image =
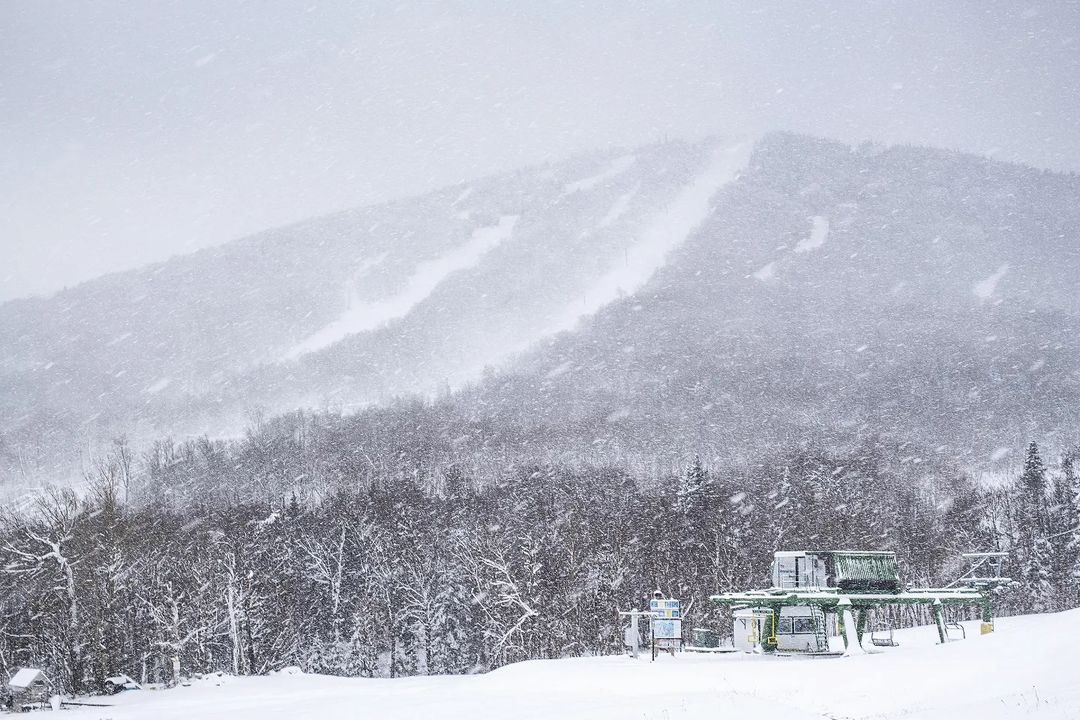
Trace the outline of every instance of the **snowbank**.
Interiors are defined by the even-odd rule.
[[[1080,631],[1080,610],[1060,614],[998,619],[998,633],[979,637],[976,622],[968,625],[968,639],[938,646],[933,626],[896,632],[900,647],[840,658],[773,657],[741,654],[664,656],[654,664],[645,658],[611,657],[519,663],[485,675],[370,680],[283,673],[272,677],[234,678],[228,683],[197,682],[190,687],[158,692],[126,693],[114,699],[114,708],[83,708],[67,714],[71,720],[181,719],[276,720],[355,718],[489,718],[621,720],[625,718],[753,718],[763,720],[798,720],[821,717],[1002,720],[1032,716],[1049,720],[1080,717],[1080,684],[1072,658],[1075,631]]]

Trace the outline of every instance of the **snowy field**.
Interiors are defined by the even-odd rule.
[[[72,720],[184,719],[275,720],[358,718],[493,718],[609,720],[690,718],[803,719],[943,719],[1080,718],[1080,669],[1076,637],[1080,632],[1080,609],[1059,614],[998,619],[996,634],[979,637],[976,623],[967,624],[968,638],[937,647],[935,629],[921,628],[896,632],[900,646],[866,655],[836,658],[773,657],[739,654],[714,655],[688,654],[657,660],[610,657],[529,662],[509,666],[485,675],[428,677],[387,680],[353,679],[310,675],[203,679],[190,687],[161,691],[138,691],[99,701],[114,704],[108,708],[84,708],[64,714]]]

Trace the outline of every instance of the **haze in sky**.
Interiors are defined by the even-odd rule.
[[[0,300],[50,292],[109,271],[131,267],[326,212],[415,193],[465,179],[597,148],[717,134],[745,135],[784,128],[846,140],[917,143],[952,148],[1055,169],[1080,170],[1080,5],[1076,2],[657,2],[608,3],[548,2],[258,2],[199,0],[68,2],[8,0],[0,5]]]

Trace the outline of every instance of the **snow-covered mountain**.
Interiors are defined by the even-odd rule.
[[[463,184],[415,198],[314,219],[132,272],[110,275],[48,297],[13,301],[0,306],[0,442],[5,476],[41,477],[68,463],[88,446],[122,433],[141,440],[167,434],[234,433],[254,407],[274,412],[300,407],[352,409],[410,392],[435,393],[484,376],[479,385],[449,397],[453,417],[485,417],[496,430],[481,442],[537,453],[594,451],[647,454],[669,449],[739,457],[746,447],[883,433],[976,461],[998,446],[1017,446],[1031,434],[1068,443],[1080,420],[1080,295],[1080,179],[938,150],[849,146],[778,133],[757,142],[668,143],[596,155]]]
[[[668,450],[685,460],[688,449],[728,460],[748,460],[770,447],[817,443],[828,446],[878,435],[920,444],[912,459],[927,451],[976,467],[987,467],[1034,437],[1058,449],[1076,445],[1080,433],[1080,179],[952,153],[914,148],[855,147],[777,134],[762,141],[742,177],[722,192],[707,220],[638,293],[608,306],[577,329],[524,359],[516,369],[484,387],[482,406],[501,409],[500,427],[517,431],[507,442],[544,450],[605,448],[603,455],[656,457]]]

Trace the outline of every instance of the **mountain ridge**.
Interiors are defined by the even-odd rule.
[[[38,301],[11,301],[0,306],[0,336],[30,339],[0,358],[4,387],[6,459],[34,458],[33,438],[40,438],[39,464],[72,438],[128,432],[141,438],[239,429],[252,406],[281,413],[296,407],[361,407],[414,391],[432,393],[475,380],[491,357],[504,368],[458,394],[511,421],[519,438],[530,414],[556,427],[577,429],[567,448],[600,441],[638,444],[646,453],[668,443],[684,448],[747,441],[746,426],[761,433],[766,446],[812,430],[844,428],[917,437],[975,462],[987,449],[972,450],[977,421],[948,418],[950,411],[991,423],[994,442],[1013,443],[1023,433],[1061,433],[1062,443],[1076,425],[1077,372],[1069,362],[1080,310],[1076,292],[1079,178],[928,148],[852,146],[785,133],[766,135],[709,191],[703,215],[668,246],[664,214],[705,170],[710,150],[736,153],[737,142],[669,143],[599,154],[448,187],[414,198],[344,212],[275,230],[159,265]],[[383,302],[408,286],[411,270],[440,257],[514,216],[509,234],[439,281],[395,319],[289,359],[289,351],[356,308]],[[632,251],[652,222],[661,243],[635,275]],[[1031,419],[1031,402],[1018,396],[1026,382],[1047,407],[1046,422]],[[948,437],[936,444],[912,427],[927,422]],[[985,400],[996,385],[1008,386],[1008,401]],[[705,397],[694,412],[673,413],[674,396],[688,407]],[[943,383],[948,400],[932,400],[929,388]],[[582,313],[561,317],[578,295]],[[552,451],[526,442],[521,452]],[[83,318],[64,321],[77,303]],[[78,365],[72,347],[93,361]],[[620,280],[633,287],[620,297]]]

